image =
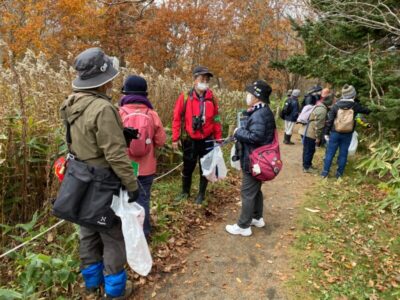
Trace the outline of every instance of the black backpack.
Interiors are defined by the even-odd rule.
[[[280,117],[281,119],[285,119],[286,116],[290,114],[292,110],[292,106],[290,104],[290,98],[285,101],[285,104],[282,109],[280,113]]]

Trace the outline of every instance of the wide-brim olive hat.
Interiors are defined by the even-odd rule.
[[[77,56],[74,63],[74,67],[78,74],[77,78],[72,82],[72,87],[75,89],[91,89],[100,87],[114,79],[119,73],[118,69],[119,65],[118,59],[114,57],[110,57],[105,54],[100,48],[91,48],[84,51]]]

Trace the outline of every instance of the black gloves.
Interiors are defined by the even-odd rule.
[[[138,139],[139,137],[139,130],[134,128],[126,127],[124,127],[123,130],[123,132],[125,139],[127,147],[129,147],[132,140],[134,139]]]
[[[128,191],[128,197],[129,195],[128,203],[131,203],[137,201],[139,196],[139,191],[138,189],[134,191]]]

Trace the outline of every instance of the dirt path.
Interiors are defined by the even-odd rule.
[[[295,146],[282,145],[281,150],[283,155],[284,169],[276,180],[263,184],[264,202],[264,218],[266,222],[266,228],[254,228],[252,237],[242,237],[232,236],[225,232],[225,225],[235,223],[240,211],[240,206],[227,207],[223,220],[215,224],[207,230],[197,243],[198,248],[189,255],[184,272],[170,276],[164,286],[154,292],[150,290],[145,298],[166,299],[287,299],[282,283],[290,276],[290,270],[287,263],[289,259],[286,249],[293,238],[293,232],[298,206],[304,195],[312,186],[316,177],[302,172],[301,161],[301,142],[297,141]]]

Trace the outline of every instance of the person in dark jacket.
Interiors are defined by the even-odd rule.
[[[293,145],[295,143],[291,142],[291,138],[293,131],[294,126],[297,120],[300,110],[298,99],[300,95],[300,90],[295,88],[292,92],[291,97],[287,99],[285,105],[283,109],[283,117],[285,121],[285,130],[284,141],[282,141],[286,144]]]
[[[338,166],[336,173],[336,178],[339,178],[343,176],[344,170],[347,162],[348,150],[356,124],[355,120],[358,114],[369,114],[371,111],[367,108],[363,107],[360,103],[355,101],[356,96],[357,94],[355,88],[351,85],[346,84],[342,90],[342,98],[332,106],[332,108],[329,112],[325,130],[325,139],[328,143],[324,161],[324,167],[321,175],[324,179],[328,176],[333,159],[338,149],[339,149],[339,153],[337,162]],[[338,112],[341,110],[353,110],[353,129],[346,133],[338,132],[337,128],[335,128],[335,120],[338,119]]]
[[[246,88],[247,94],[246,102],[249,108],[246,113],[247,118],[243,123],[242,127],[235,129],[234,136],[237,141],[242,145],[241,155],[240,159],[243,175],[241,190],[242,210],[238,222],[235,224],[226,226],[226,231],[231,234],[235,235],[250,236],[252,233],[250,226],[264,227],[265,223],[263,217],[263,195],[261,190],[262,182],[255,179],[251,174],[249,156],[252,150],[261,146],[272,143],[274,138],[274,131],[276,127],[274,116],[269,106],[269,97],[272,91],[271,87],[264,81],[258,80]]]

